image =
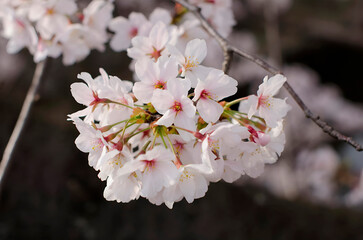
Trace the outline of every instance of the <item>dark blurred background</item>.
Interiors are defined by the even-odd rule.
[[[63,66],[60,59],[52,59],[37,99],[15,152],[0,194],[0,239],[267,239],[363,239],[363,187],[360,183],[360,174],[363,164],[363,154],[355,152],[353,148],[328,137],[309,120],[305,120],[301,112],[295,105],[287,119],[287,146],[283,155],[276,165],[266,166],[266,173],[258,180],[250,180],[246,177],[234,184],[212,183],[205,197],[187,205],[185,200],[175,204],[172,210],[164,206],[156,206],[143,199],[124,204],[106,201],[103,197],[104,182],[100,181],[95,171],[88,165],[87,156],[76,148],[74,141],[78,133],[72,123],[66,121],[67,115],[81,109],[70,94],[70,84],[77,81],[76,74],[85,71],[96,77],[101,66],[110,74],[124,79],[132,79],[132,74],[128,69],[129,60],[125,53],[116,53],[107,48],[105,53],[95,51],[84,61],[68,67]],[[231,42],[281,67],[291,79],[291,83],[314,110],[335,127],[363,142],[363,81],[362,76],[363,52],[363,0],[272,0],[277,7],[271,17],[266,11],[271,3],[260,0],[241,1],[234,0],[236,21],[235,34],[230,37]],[[2,118],[0,126],[0,153],[4,150],[18,116],[35,68],[32,58],[26,50],[16,55],[8,55],[5,51],[6,42],[3,38],[0,42],[0,114]],[[239,94],[249,94],[256,89],[266,72],[236,57],[230,73],[240,82]],[[151,12],[153,7],[160,6],[173,7],[166,1],[136,1],[117,1],[115,13],[125,16],[132,11]]]

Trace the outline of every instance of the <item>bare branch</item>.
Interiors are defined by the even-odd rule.
[[[224,53],[224,60],[222,69],[226,74],[228,73],[232,62],[233,56],[233,51],[229,50],[225,52]]]
[[[228,70],[228,67],[231,61],[231,53],[236,53],[236,54],[249,60],[250,61],[255,63],[270,73],[275,75],[276,74],[282,73],[280,70],[272,66],[260,58],[256,57],[245,52],[229,44],[209,23],[202,15],[199,8],[195,6],[190,4],[183,0],[171,0],[174,2],[180,4],[186,8],[199,19],[203,28],[215,39],[223,50],[225,59],[223,64],[224,70]],[[358,151],[363,151],[363,147],[352,139],[351,137],[346,136],[341,133],[337,131],[327,123],[319,118],[320,117],[312,112],[298,95],[288,82],[285,82],[284,86],[285,88],[303,111],[306,117],[309,118],[325,132],[335,139],[346,142],[352,146]]]
[[[37,63],[36,67],[32,82],[30,86],[25,99],[19,116],[11,136],[5,149],[3,155],[2,160],[0,163],[0,191],[4,178],[5,174],[10,162],[13,153],[26,122],[37,92],[37,90],[44,75],[44,71],[47,64],[47,60]]]

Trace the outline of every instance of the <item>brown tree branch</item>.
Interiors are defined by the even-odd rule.
[[[210,24],[203,16],[201,13],[200,8],[187,2],[183,0],[171,0],[174,2],[180,4],[190,11],[201,23],[202,27],[216,40],[222,49],[224,53],[224,58],[223,69],[228,70],[231,62],[233,53],[245,58],[250,61],[255,63],[270,73],[275,75],[276,74],[282,73],[280,70],[272,66],[263,60],[247,53],[229,44]],[[351,138],[337,131],[327,123],[319,118],[320,117],[312,112],[298,95],[288,82],[285,82],[284,86],[291,96],[303,111],[306,117],[309,118],[325,132],[335,139],[346,142],[352,146],[358,151],[363,151],[363,146],[356,142]]]
[[[4,151],[2,159],[0,163],[0,190],[7,170],[13,153],[18,141],[26,122],[30,112],[32,106],[35,99],[36,93],[41,81],[44,76],[44,71],[46,67],[47,60],[37,63],[36,67],[32,82],[30,86],[25,99],[20,113],[10,138],[6,147]]]

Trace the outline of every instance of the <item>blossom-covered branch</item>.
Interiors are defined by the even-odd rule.
[[[247,53],[229,44],[227,40],[218,33],[205,18],[202,14],[199,7],[182,0],[171,0],[174,2],[180,4],[194,14],[194,16],[198,18],[202,26],[218,43],[223,50],[224,54],[223,70],[227,73],[232,60],[233,53],[245,58],[255,63],[263,68],[267,71],[273,74],[278,74],[282,72],[280,70],[272,66],[263,60]],[[358,151],[363,151],[363,147],[358,143],[351,138],[341,133],[336,130],[326,122],[320,119],[320,116],[314,113],[308,108],[304,102],[298,95],[288,82],[283,83],[285,88],[303,111],[306,117],[309,118],[325,132],[334,138],[338,140],[343,141],[349,144],[354,147]]]
[[[135,73],[136,82],[132,83],[107,74],[104,70],[100,68],[100,75],[94,78],[85,71],[77,77],[85,81],[71,84],[71,92],[76,101],[86,107],[68,116],[73,121],[80,133],[75,142],[79,149],[88,154],[89,165],[99,172],[100,179],[108,182],[103,195],[108,200],[126,202],[143,197],[158,205],[164,203],[169,207],[184,198],[190,203],[206,194],[209,183],[223,180],[227,182],[236,181],[242,174],[255,178],[263,173],[265,164],[271,164],[277,161],[285,146],[284,119],[290,107],[285,100],[275,97],[287,78],[280,74],[270,77],[266,76],[257,93],[228,102],[224,99],[237,93],[237,81],[226,74],[222,70],[207,66],[207,51],[211,54],[216,47],[212,45],[208,50],[208,34],[201,28],[198,20],[191,13],[176,11],[174,19],[166,9],[157,8],[147,17],[140,13],[131,13],[128,18],[119,16],[111,20],[109,27],[114,33],[109,44],[114,51],[125,51],[132,60],[130,67]],[[223,37],[227,37],[235,23],[233,18],[231,1],[220,1],[216,3],[206,3],[203,13]],[[231,105],[239,105],[238,110],[231,109]]]

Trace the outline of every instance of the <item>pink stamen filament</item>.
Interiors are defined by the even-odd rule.
[[[203,89],[200,95],[201,100],[202,99],[206,99],[211,97],[211,94],[208,92],[210,91],[208,91],[204,89]]]
[[[257,109],[261,106],[266,106],[268,103],[268,96],[265,96],[261,95],[260,97],[259,95]]]
[[[160,50],[157,50],[154,46],[153,48],[153,52],[148,54],[146,55],[148,55],[156,61],[157,61],[157,59],[161,56],[161,52],[165,49],[164,48]]]
[[[176,101],[175,100],[173,107],[172,105],[172,110],[177,113],[178,113],[183,110],[182,107],[181,103]]]
[[[142,160],[145,164],[145,166],[144,171],[148,171],[149,169],[153,169],[155,166],[156,162],[153,158],[152,160]]]
[[[135,37],[138,33],[138,28],[134,27],[130,30],[129,34],[131,38]]]

